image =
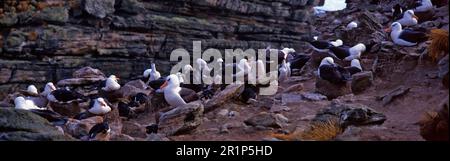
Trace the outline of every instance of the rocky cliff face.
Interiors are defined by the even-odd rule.
[[[312,19],[309,15],[313,6],[319,4],[320,0],[183,0],[154,0],[150,1],[130,0],[71,0],[67,1],[57,0],[8,0],[0,2],[0,89],[1,93],[6,93],[18,88],[22,88],[30,83],[40,85],[48,81],[55,81],[69,77],[72,72],[82,66],[90,66],[101,69],[107,74],[115,74],[127,80],[140,75],[144,69],[149,67],[150,62],[156,62],[161,71],[168,72],[171,62],[167,62],[172,49],[183,48],[192,51],[192,41],[202,41],[202,49],[212,48],[223,49],[250,48],[259,49],[271,45],[275,47],[285,46],[298,47],[302,44],[299,40],[304,35],[309,33],[310,28],[309,23]]]

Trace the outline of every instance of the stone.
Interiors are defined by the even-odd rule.
[[[266,127],[281,128],[282,126],[282,122],[279,122],[282,120],[277,120],[277,119],[276,115],[265,112],[262,112],[249,118],[244,121],[245,124],[250,126],[259,127]]]
[[[311,76],[306,74],[305,75],[299,76],[291,76],[287,81],[286,79],[287,83],[294,83],[303,82],[311,79]],[[299,74],[300,73],[307,67],[303,67],[305,68],[302,68],[302,70],[295,69],[291,69],[293,70],[293,74],[295,70],[297,70]],[[305,66],[307,66],[306,64]]]
[[[4,47],[4,49],[8,52],[22,52],[23,46],[25,42],[26,38],[26,34],[23,32],[17,30],[13,30],[5,39],[6,44]]]
[[[14,13],[8,13],[4,14],[1,18],[0,16],[0,26],[2,26],[9,27],[14,25],[17,24],[18,20],[18,18],[16,14]]]
[[[429,79],[435,79],[439,78],[438,73],[436,72],[430,72],[424,75]]]
[[[203,116],[204,109],[203,105],[200,101],[197,101],[186,104],[185,106],[181,106],[173,109],[160,115],[158,125],[158,132],[164,134],[168,136],[186,134],[191,132],[201,125],[203,119],[202,114]]]
[[[117,105],[115,102],[112,107],[111,105],[111,111],[108,113],[104,115],[104,119],[108,121],[111,131],[111,136],[117,135],[121,135],[122,133],[123,125],[122,120],[119,114],[119,109],[118,111]]]
[[[151,91],[143,89],[142,88],[143,85],[137,87],[133,84],[129,84],[127,83],[118,90],[115,92],[118,98],[130,98],[138,94],[139,93],[143,93],[147,95],[149,95]]]
[[[163,135],[161,134],[157,134],[151,133],[153,134],[149,134],[146,139],[146,141],[170,141],[170,139],[169,139]]]
[[[57,86],[64,87],[68,86],[71,87],[75,86],[92,85],[99,84],[99,82],[106,80],[103,78],[70,78],[68,79],[61,80],[57,82]]]
[[[154,112],[170,107],[170,106],[166,101],[164,97],[164,93],[162,92],[156,92],[152,93],[149,106],[148,109],[149,109]]]
[[[49,108],[50,106],[52,110],[64,116],[70,117],[72,118],[77,115],[89,109],[90,105],[89,107],[90,103],[88,102],[80,102],[75,101],[68,103],[50,102],[49,103]]]
[[[398,98],[406,94],[410,91],[411,88],[410,87],[400,86],[395,89],[389,92],[383,96],[378,97],[377,99],[382,101],[382,104],[385,106],[390,103],[397,98]]]
[[[111,136],[110,141],[136,141],[136,139],[131,136],[125,134],[121,134],[119,135],[115,135]]]
[[[337,100],[333,100],[329,107],[321,110],[317,113],[315,117],[312,121],[327,122],[334,119],[339,119],[339,125],[344,128],[350,126],[357,126],[376,125],[380,125],[384,123],[387,119],[385,115],[374,110],[364,105],[360,104],[350,104],[342,103]]]
[[[130,136],[133,137],[145,138],[146,136],[146,129],[142,127],[139,123],[132,121],[124,121],[123,124],[122,133]]]
[[[447,74],[448,74],[449,70],[449,55],[447,54],[446,56],[441,59],[438,63],[439,72],[438,73],[439,77],[442,78]]]
[[[275,117],[277,121],[278,122],[284,125],[288,123],[289,123],[289,119],[283,115],[279,113],[274,115],[276,116]]]
[[[363,92],[372,86],[373,82],[373,73],[370,71],[364,71],[366,72],[357,73],[352,76],[352,80],[351,87],[353,93],[358,94]]]
[[[221,133],[219,132],[223,129],[215,128],[209,128],[205,130],[203,130],[211,133]],[[222,125],[221,128],[223,127]]]
[[[283,91],[283,93],[293,93],[300,92],[304,89],[303,84],[299,83],[301,84],[297,84],[290,86]]]
[[[308,115],[301,117],[300,120],[303,121],[310,121],[314,119],[315,117],[315,115]]]
[[[333,84],[328,81],[320,79],[317,79],[315,84],[316,90],[316,92],[321,94],[325,96],[329,99],[333,99],[338,97],[352,93],[351,88],[351,84],[349,83],[347,83],[343,85],[339,85]]]
[[[340,134],[333,139],[336,141],[385,141],[389,139],[382,134],[388,129],[385,127],[378,126],[362,127],[350,126],[341,134]]]
[[[141,80],[135,80],[127,82],[124,86],[132,86],[139,89],[143,90],[147,90],[148,86]]]
[[[136,0],[121,0],[120,6],[119,10],[122,11],[132,14],[137,14],[143,11],[146,8],[143,8],[143,4]]]
[[[48,73],[45,71],[40,71],[22,70],[15,70],[10,81],[13,82],[38,82],[42,83],[46,82],[46,77],[47,79]]]
[[[43,20],[43,21],[59,23],[66,23],[69,19],[69,12],[67,8],[63,7],[48,7],[46,8],[45,8],[40,12],[37,14],[37,18]]]
[[[222,130],[227,131],[226,133],[228,133],[230,129],[231,129],[235,128],[233,129],[239,128],[243,126],[243,123],[239,121],[233,120],[235,121],[228,122],[222,125],[219,132],[220,134]]]
[[[71,119],[69,118],[67,122],[63,127],[63,130],[67,133],[76,138],[81,138],[88,135],[91,128],[95,125],[103,122],[103,118],[99,116],[94,116],[96,117],[92,117],[85,119],[81,120]]]
[[[321,94],[317,93],[313,93],[307,92],[309,93],[303,93],[301,94],[302,98],[302,99],[310,101],[316,101],[327,100],[327,97]]]
[[[298,94],[282,94],[281,97],[281,105],[285,106],[298,104],[298,103],[302,102],[302,96]]]
[[[72,74],[73,78],[101,78],[106,79],[105,74],[101,71],[99,69],[95,69],[91,67],[87,66],[89,67],[84,67],[77,70]]]
[[[1,68],[0,71],[0,84],[6,83],[9,82],[9,81],[11,78],[12,71],[9,69],[5,68]]]
[[[91,15],[101,19],[105,18],[106,16],[111,14],[114,13],[115,9],[114,7],[115,3],[115,0],[84,0],[83,7],[84,11]]]
[[[382,41],[381,44],[383,48],[391,49],[394,45],[395,44],[391,41]]]
[[[212,98],[206,102],[205,106],[205,112],[208,112],[220,107],[227,103],[232,99],[239,95],[242,91],[244,86],[242,85],[244,84],[230,84],[232,85],[228,85],[225,89],[221,91]]]
[[[45,119],[29,111],[0,108],[0,125],[0,140],[11,141],[73,141],[77,140],[67,135],[62,134],[57,128],[52,125]]]
[[[220,110],[217,114],[219,116],[223,118],[227,117],[229,113],[229,110],[225,109]]]
[[[277,113],[286,112],[291,110],[290,108],[286,106],[278,105],[275,104],[270,108],[270,112],[273,113]]]
[[[231,111],[228,113],[228,117],[233,118],[231,117],[236,117],[240,115],[240,113],[236,111]]]
[[[322,60],[326,57],[329,57],[330,55],[330,54],[322,52],[320,52],[313,50],[312,54],[311,55],[311,59],[313,63],[319,65]],[[335,60],[337,60],[336,58]]]
[[[230,133],[229,129],[228,124],[224,124],[224,125],[220,127],[219,132],[219,134],[226,134]]]
[[[423,117],[418,123],[420,127],[420,134],[425,140],[430,141],[448,141],[449,139],[449,112],[448,114],[449,108],[449,98],[445,98],[440,105],[439,109],[436,111],[429,111],[425,113],[424,113]]]

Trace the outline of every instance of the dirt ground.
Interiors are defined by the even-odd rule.
[[[436,109],[443,99],[447,98],[449,91],[442,86],[441,80],[435,77],[437,69],[436,65],[430,62],[426,62],[410,70],[399,69],[394,71],[386,76],[375,76],[374,85],[369,89],[358,95],[349,95],[337,98],[347,102],[363,104],[380,112],[386,115],[387,119],[384,124],[374,127],[375,130],[365,131],[358,134],[359,140],[410,141],[422,141],[423,139],[419,133],[419,127],[416,123],[420,120],[424,112]],[[300,100],[296,103],[285,105],[291,109],[280,113],[289,119],[289,124],[280,129],[258,129],[244,125],[244,120],[254,115],[264,111],[270,111],[270,107],[282,104],[278,95],[272,96],[259,96],[257,104],[244,105],[236,102],[228,104],[223,107],[207,113],[203,122],[193,133],[184,135],[168,137],[172,140],[187,141],[205,141],[209,140],[224,141],[261,141],[269,138],[270,133],[281,132],[291,132],[296,129],[305,129],[318,110],[325,108],[332,102],[328,100],[316,101],[304,101]],[[402,85],[411,89],[407,94],[396,99],[388,105],[384,106],[376,98],[389,92]],[[300,92],[314,92],[316,77],[312,74],[311,78],[305,81],[293,81],[281,85],[285,88],[293,84],[302,83],[305,88]],[[145,125],[155,121],[153,112],[139,116],[135,121],[140,124]],[[239,113],[232,117],[222,116],[218,114],[221,109],[226,109]],[[222,132],[221,129],[226,123],[228,127],[228,132]]]

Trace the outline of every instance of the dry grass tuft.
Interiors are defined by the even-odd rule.
[[[337,135],[341,134],[344,130],[345,129],[341,128],[336,118],[327,122],[315,122],[311,123],[309,129],[303,132],[296,131],[290,134],[285,135],[283,134],[271,134],[272,137],[282,140],[291,141],[326,141],[334,139]]]
[[[442,29],[433,29],[435,30],[431,30],[430,39],[432,41],[428,48],[429,54],[431,58],[435,61],[441,57],[441,55],[444,51],[444,54],[446,54],[450,51],[448,50],[449,46],[448,35],[449,35],[447,31]]]

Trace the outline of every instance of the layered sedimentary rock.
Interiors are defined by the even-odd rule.
[[[150,62],[155,62],[163,73],[167,73],[174,62],[168,62],[170,54],[174,49],[182,48],[192,52],[192,41],[201,41],[203,50],[209,48],[226,49],[247,48],[262,49],[270,45],[274,47],[288,46],[297,48],[304,44],[299,40],[308,33],[310,29],[312,6],[317,5],[321,0],[178,0],[154,0],[150,1],[130,0],[103,0],[99,1],[89,0],[44,0],[40,1],[30,0],[21,1],[10,0],[0,2],[0,91],[6,93],[15,88],[23,87],[30,82],[40,85],[48,81],[56,81],[65,78],[70,77],[72,72],[82,66],[90,66],[101,69],[107,75],[114,74],[126,79],[131,79],[141,74],[144,69],[150,67]]]

